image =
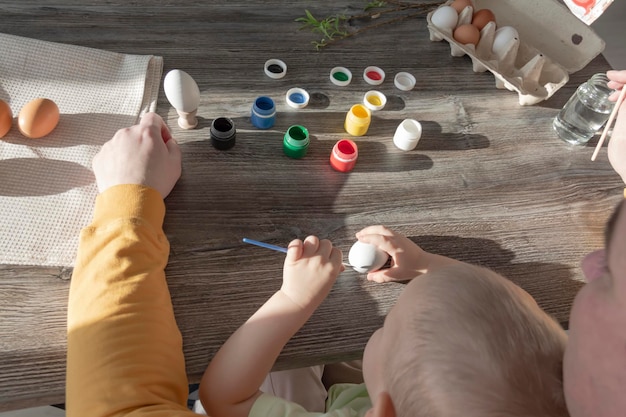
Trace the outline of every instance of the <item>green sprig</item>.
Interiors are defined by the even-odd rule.
[[[312,41],[316,50],[320,50],[332,42],[352,36],[363,31],[386,25],[410,18],[425,14],[429,11],[444,3],[444,1],[432,2],[415,3],[398,0],[392,0],[380,1],[374,0],[367,3],[364,7],[364,13],[351,16],[347,16],[340,14],[332,15],[319,19],[314,16],[310,11],[305,9],[305,16],[294,20],[301,24],[300,30],[309,30],[313,33],[321,35],[321,39]],[[347,29],[348,21],[362,19],[377,19],[384,15],[392,17],[368,25],[355,30],[350,31]],[[404,12],[398,16],[397,12]]]
[[[348,19],[345,15],[335,15],[329,16],[320,20],[316,19],[309,10],[305,10],[305,17],[298,18],[294,21],[301,23],[302,25],[300,29],[308,29],[315,33],[318,33],[322,35],[321,40],[312,42],[318,51],[322,47],[327,45],[329,41],[331,41],[339,37],[343,38],[347,36],[348,32],[341,27]]]
[[[387,6],[387,2],[385,1],[371,1],[364,7],[364,11],[367,11],[372,9],[381,8]]]

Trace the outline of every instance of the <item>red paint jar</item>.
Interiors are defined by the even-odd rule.
[[[342,139],[335,144],[330,155],[330,165],[336,170],[342,172],[349,172],[354,168],[358,155],[358,151],[356,143],[354,141],[347,139]]]

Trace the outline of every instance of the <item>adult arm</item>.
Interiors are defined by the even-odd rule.
[[[162,198],[156,190],[141,185],[117,185],[98,195],[93,223],[81,232],[79,250],[71,283],[68,310],[68,336],[66,410],[68,417],[152,416],[194,415],[185,408],[188,390],[181,336],[175,321],[164,271],[170,247],[161,227],[165,211]]]
[[[93,222],[81,232],[79,248],[71,283],[68,310],[68,342],[66,396],[66,412],[68,416],[163,416],[194,415],[186,409],[187,386],[181,336],[176,325],[164,271],[169,251],[169,244],[162,230],[165,207],[162,199],[168,195],[180,175],[180,151],[160,116],[151,113],[144,116],[138,125],[118,131],[114,137],[104,145],[92,162],[100,194],[96,201]]]
[[[608,157],[611,164],[614,169],[620,176],[625,184],[626,182],[626,100],[624,100],[620,106],[612,133],[608,145]],[[626,70],[617,71],[612,70],[606,73],[610,81],[608,87],[621,90],[626,83]],[[616,92],[609,98],[616,101],[619,94]],[[623,195],[626,199],[626,188]]]

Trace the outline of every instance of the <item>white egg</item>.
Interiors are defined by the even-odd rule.
[[[456,27],[458,20],[458,13],[453,7],[449,6],[442,6],[437,9],[431,16],[431,22],[437,27],[441,29],[448,29],[452,30]]]
[[[358,241],[354,243],[349,252],[348,257],[349,264],[353,267],[354,270],[360,273],[365,273],[378,270],[388,261],[389,255],[371,244]]]
[[[494,55],[501,56],[506,53],[506,49],[512,40],[519,37],[518,31],[514,27],[510,26],[504,26],[499,28],[495,31],[493,44],[492,45],[492,51]]]
[[[187,73],[181,70],[175,69],[168,72],[164,79],[164,91],[169,102],[175,109],[184,112],[192,112],[198,109],[200,97],[199,87],[193,78]]]

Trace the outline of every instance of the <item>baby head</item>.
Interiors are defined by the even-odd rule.
[[[364,378],[374,405],[373,415],[390,415],[384,409],[391,406],[397,417],[414,416],[426,417],[445,416],[568,416],[563,394],[562,363],[567,337],[561,327],[536,304],[532,297],[516,285],[488,269],[459,263],[416,278],[409,283],[386,318],[384,326],[373,334],[366,347],[363,362]]]

